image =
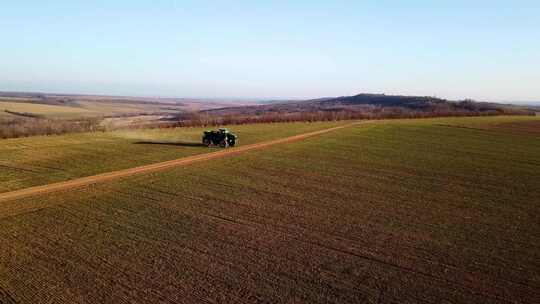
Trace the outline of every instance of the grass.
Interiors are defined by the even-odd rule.
[[[496,117],[381,121],[341,130],[305,141],[248,153],[238,156],[46,196],[0,204],[0,250],[0,293],[19,303],[148,302],[177,303],[221,302],[310,303],[536,303],[540,296],[540,215],[539,210],[540,184],[540,136],[523,130],[523,125],[537,124],[538,118]],[[264,127],[244,126],[246,131]]]
[[[209,152],[209,148],[198,146],[189,146],[190,143],[200,143],[203,128],[178,128],[132,131],[125,131],[98,133],[70,134],[54,136],[40,136],[14,139],[0,140],[0,193],[13,190],[112,171],[158,162],[174,159],[190,155]],[[248,144],[268,140],[285,137],[338,125],[347,122],[336,122],[334,123],[316,123],[262,124],[250,126],[232,126],[231,128],[240,138],[240,144]]]

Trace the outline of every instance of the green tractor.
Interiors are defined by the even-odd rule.
[[[202,139],[203,144],[209,147],[213,145],[216,146],[223,147],[221,148],[234,147],[238,140],[238,136],[225,129],[222,128],[217,130],[204,131]]]

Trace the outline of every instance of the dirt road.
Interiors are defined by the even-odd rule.
[[[0,202],[8,201],[48,193],[68,190],[74,188],[112,180],[138,174],[153,172],[173,167],[187,165],[192,163],[214,159],[242,153],[253,150],[262,149],[270,146],[294,142],[315,136],[356,125],[363,122],[355,122],[350,124],[302,134],[290,137],[247,145],[214,152],[190,156],[178,159],[147,165],[116,171],[56,183],[45,185],[32,187],[9,192],[0,193]]]

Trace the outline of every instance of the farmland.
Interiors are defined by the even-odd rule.
[[[533,117],[486,117],[380,121],[370,122],[297,142],[216,160],[57,193],[0,203],[0,302],[19,303],[347,303],[538,303],[540,299],[540,160],[539,118]],[[36,170],[40,173],[3,171],[0,192],[205,152],[204,148],[178,144],[197,140],[201,129],[183,129],[67,135],[0,141],[1,164]],[[234,127],[244,144],[274,139],[332,126],[339,123],[249,125]]]
[[[124,117],[148,117],[154,114],[154,121],[164,116],[191,109],[194,105],[158,104],[160,103],[130,102],[111,102],[99,100],[82,100],[74,101],[64,104],[45,104],[32,100],[25,101],[8,99],[0,100],[0,118],[11,118],[29,116],[52,119],[70,119],[99,118],[110,117],[120,121]]]
[[[163,129],[69,134],[54,136],[40,136],[14,139],[0,140],[0,192],[8,191],[112,171],[179,158],[185,156],[208,152],[208,148],[199,145],[203,128],[179,128],[175,129]],[[234,130],[240,137],[240,143],[246,144],[275,139],[344,124],[346,122],[332,122],[328,123],[314,123],[264,124],[249,126],[235,126]]]
[[[5,116],[5,110],[14,112],[31,114],[53,119],[71,119],[89,117],[124,116],[150,115],[151,114],[158,115],[177,114],[184,111],[192,111],[216,108],[243,104],[239,101],[223,99],[199,99],[138,97],[116,96],[82,95],[63,95],[61,94],[0,92],[0,116]]]
[[[180,116],[189,116],[198,111],[227,105],[232,106],[240,101],[230,100],[195,99],[173,98],[154,98],[110,96],[72,95],[64,95],[29,93],[6,93],[0,92],[0,139],[32,136],[88,132],[98,130],[110,130],[172,126],[176,124]]]
[[[92,112],[88,110],[81,108],[62,106],[53,105],[37,104],[21,102],[0,101],[0,111],[6,113],[6,109],[8,111],[19,113],[26,113],[36,115],[53,117],[66,118],[70,118],[88,115],[92,114]]]

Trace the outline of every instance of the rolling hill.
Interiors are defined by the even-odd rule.
[[[214,109],[210,109],[203,112],[216,115],[259,115],[267,113],[284,112],[292,113],[297,112],[332,111],[359,111],[368,112],[379,111],[382,109],[399,109],[414,112],[436,112],[455,113],[459,112],[484,113],[517,112],[523,111],[526,112],[527,108],[514,105],[479,102],[471,100],[453,101],[434,97],[422,96],[409,96],[377,94],[360,94],[352,96],[345,96],[329,98],[323,98],[297,101],[275,102],[260,105],[229,107]]]

